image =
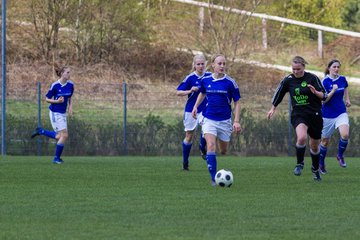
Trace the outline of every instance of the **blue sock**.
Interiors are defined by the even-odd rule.
[[[348,144],[348,140],[347,140],[340,138],[338,149],[338,156],[343,157],[343,155],[346,149]]]
[[[182,143],[183,159],[183,166],[186,167],[184,166],[188,167],[189,162],[189,158],[190,152],[192,145],[192,143],[188,143],[184,141]]]
[[[200,136],[200,141],[199,148],[201,152],[205,153],[206,151],[206,141],[202,134]]]
[[[320,155],[319,164],[323,166],[325,165],[325,158],[327,154],[327,147],[326,147],[321,144],[320,145]]]
[[[211,176],[211,180],[214,181],[215,181],[215,177],[217,170],[217,166],[216,153],[214,152],[208,152],[207,155],[206,159],[207,163],[208,170]]]
[[[44,130],[46,129],[41,129],[40,132],[40,134],[48,137],[51,138],[55,139],[56,137],[56,132],[52,131]]]
[[[64,144],[59,144],[59,142],[56,146],[55,158],[60,159],[62,153],[64,148]]]

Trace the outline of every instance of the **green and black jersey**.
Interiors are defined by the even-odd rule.
[[[317,76],[313,74],[308,72],[304,72],[304,76],[300,78],[296,78],[293,74],[288,75],[281,81],[272,99],[272,104],[276,107],[282,100],[285,94],[289,92],[291,98],[292,110],[293,114],[321,114],[321,110],[322,104],[321,100],[314,94],[311,91],[307,85],[310,84],[318,91],[325,93],[325,90],[320,80]]]

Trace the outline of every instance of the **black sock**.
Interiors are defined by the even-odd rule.
[[[304,165],[304,158],[306,147],[306,145],[302,146],[296,145],[296,152],[297,160],[297,164],[301,164]]]
[[[312,160],[312,169],[315,171],[319,169],[319,168],[320,152],[319,152],[315,154],[310,151],[310,153]]]

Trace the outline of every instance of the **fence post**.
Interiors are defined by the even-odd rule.
[[[291,98],[289,94],[288,101],[288,114],[289,118],[288,123],[288,144],[287,142],[288,148],[288,156],[292,156],[292,139],[293,137],[292,132],[291,115],[292,108],[291,103]]]
[[[127,85],[125,81],[124,80],[123,86],[123,90],[124,100],[123,98],[124,106],[124,115],[123,132],[123,145],[124,155],[127,155]]]
[[[1,155],[4,156],[6,155],[6,1],[2,0],[2,18],[1,16],[2,22],[1,39],[2,45],[1,49],[2,73],[2,106],[1,111],[2,109],[1,124]]]
[[[266,51],[267,47],[267,23],[266,19],[263,18],[262,21],[262,39],[263,49],[265,49]]]
[[[199,10],[199,32],[201,38],[203,36],[204,22],[204,7],[200,7]]]
[[[320,58],[323,58],[323,35],[321,30],[318,30],[318,54]]]
[[[37,85],[38,101],[37,106],[38,104],[38,120],[37,127],[41,127],[41,85],[40,80]],[[37,138],[37,155],[40,156],[42,155],[41,148],[42,148],[41,139],[42,138]]]

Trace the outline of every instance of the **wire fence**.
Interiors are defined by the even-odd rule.
[[[99,155],[109,156],[126,155],[181,155],[181,143],[185,135],[182,120],[186,97],[179,97],[175,94],[177,85],[116,83],[105,84],[93,84],[92,90],[82,90],[81,85],[77,86],[73,98],[73,106],[74,114],[68,118],[69,139],[66,144],[64,155],[80,155],[84,156]],[[244,129],[243,133],[238,135],[233,134],[230,144],[229,155],[262,155],[271,156],[294,155],[294,145],[295,141],[293,130],[289,124],[287,99],[280,105],[274,120],[270,121],[266,120],[266,114],[271,104],[271,95],[268,96],[269,104],[259,105],[255,104],[252,99],[246,99],[247,94],[243,92],[241,102],[241,122]],[[30,135],[39,124],[45,129],[51,129],[48,113],[48,104],[44,101],[46,92],[43,87],[39,84],[32,89],[22,92],[22,99],[8,97],[6,139],[7,155],[53,155],[55,141],[41,136],[30,140]],[[359,142],[359,137],[355,134],[359,127],[357,119],[351,119],[351,133],[350,146],[356,146]],[[358,156],[360,151],[354,148],[349,148],[347,156]],[[336,148],[334,144],[328,155],[335,154]],[[193,147],[192,154],[199,154],[198,147]],[[197,146],[199,138],[195,138],[193,146]],[[338,142],[336,134],[333,142]],[[198,137],[200,133],[200,127],[197,132]]]

